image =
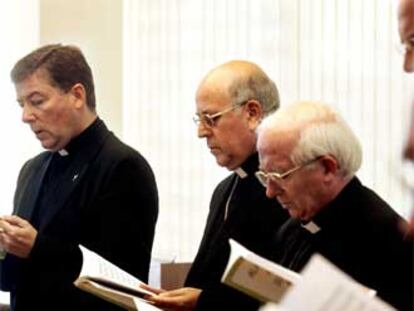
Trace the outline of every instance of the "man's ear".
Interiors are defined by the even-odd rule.
[[[70,91],[70,92],[74,99],[74,102],[75,108],[80,108],[85,105],[86,105],[86,91],[84,87],[81,83],[75,83],[77,84],[73,85]]]
[[[337,175],[340,169],[339,163],[338,162],[336,158],[331,155],[324,155],[320,160],[321,163],[323,167],[325,176],[329,179],[330,178]]]
[[[248,101],[245,105],[245,111],[247,115],[249,126],[251,129],[255,130],[263,116],[263,109],[261,103],[256,100],[253,99]]]

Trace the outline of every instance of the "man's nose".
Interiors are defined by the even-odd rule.
[[[22,108],[22,120],[24,123],[28,123],[32,122],[35,118],[35,117],[31,109],[26,105],[25,104]]]
[[[279,183],[274,181],[268,181],[266,187],[266,196],[269,198],[275,198],[280,195],[283,191],[283,189]]]
[[[407,73],[411,73],[414,72],[414,50],[410,51],[407,51],[404,58],[404,69]]]
[[[199,122],[197,128],[197,133],[199,138],[201,138],[209,136],[211,133],[211,128],[207,126],[202,122]]]

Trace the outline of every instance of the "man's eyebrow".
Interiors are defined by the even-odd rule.
[[[205,111],[202,111],[196,112],[196,115],[201,116],[206,115],[210,115],[211,113],[207,111],[203,110]]]
[[[213,112],[211,109],[207,108],[208,109],[203,110],[200,112],[199,113],[199,114],[204,115],[209,114],[207,115],[211,115],[214,114],[218,112],[217,109],[213,109]]]
[[[24,99],[29,99],[34,96],[38,95],[39,96],[43,96],[43,94],[38,91],[33,91],[27,95],[25,95],[21,97],[16,98],[16,100],[18,103],[22,103]]]

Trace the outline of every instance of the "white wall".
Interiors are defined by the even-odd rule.
[[[0,11],[0,37],[2,41],[0,52],[0,96],[3,109],[2,121],[0,125],[0,132],[3,149],[0,164],[2,175],[0,187],[2,191],[0,198],[0,214],[10,213],[12,209],[12,200],[18,172],[24,161],[35,155],[42,150],[38,141],[31,132],[29,128],[21,122],[21,112],[15,100],[15,94],[13,85],[10,81],[9,74],[12,67],[18,59],[42,44],[57,42],[76,44],[80,46],[90,63],[94,73],[97,97],[98,112],[108,125],[116,134],[120,135],[122,131],[122,122],[121,118],[122,102],[122,1],[114,0],[17,0],[4,2]]]
[[[122,132],[122,122],[121,118],[122,112],[122,0],[40,0],[40,40],[41,44],[59,43],[74,44],[80,47],[84,53],[92,69],[95,83],[97,102],[97,110],[110,129],[120,136]]]
[[[252,60],[262,66],[279,86],[283,106],[297,99],[323,100],[331,103],[341,110],[360,138],[364,148],[364,163],[359,175],[365,184],[373,188],[400,213],[407,214],[410,205],[408,191],[401,187],[401,170],[400,159],[411,88],[412,84],[402,72],[401,57],[394,48],[397,38],[395,9],[391,0],[225,0],[194,1],[184,0],[124,0],[124,97],[124,139],[146,155],[155,170],[160,192],[160,212],[154,254],[175,254],[182,259],[191,259],[195,253],[204,226],[209,200],[215,184],[227,172],[218,167],[202,141],[198,141],[191,118],[195,110],[194,93],[200,80],[209,69],[230,59],[239,58]]]
[[[38,45],[39,36],[38,1],[36,0],[4,1],[0,12],[0,36],[2,44],[0,51],[0,101],[2,105],[2,110],[0,126],[0,139],[2,146],[0,161],[0,187],[1,191],[0,200],[0,215],[9,214],[12,210],[12,205],[14,190],[16,183],[18,172],[24,161],[37,152],[40,148],[33,135],[21,121],[21,111],[15,99],[15,93],[13,84],[11,82],[9,74],[16,60]]]

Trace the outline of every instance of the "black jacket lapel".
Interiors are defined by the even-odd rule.
[[[24,167],[21,174],[22,176],[18,178],[23,181],[18,185],[16,193],[14,200],[14,206],[16,207],[15,214],[25,219],[30,220],[35,206],[37,201],[41,186],[46,172],[52,158],[52,154],[48,152],[49,153],[45,153],[43,158],[39,159],[39,163],[35,165],[30,169],[25,170]]]

